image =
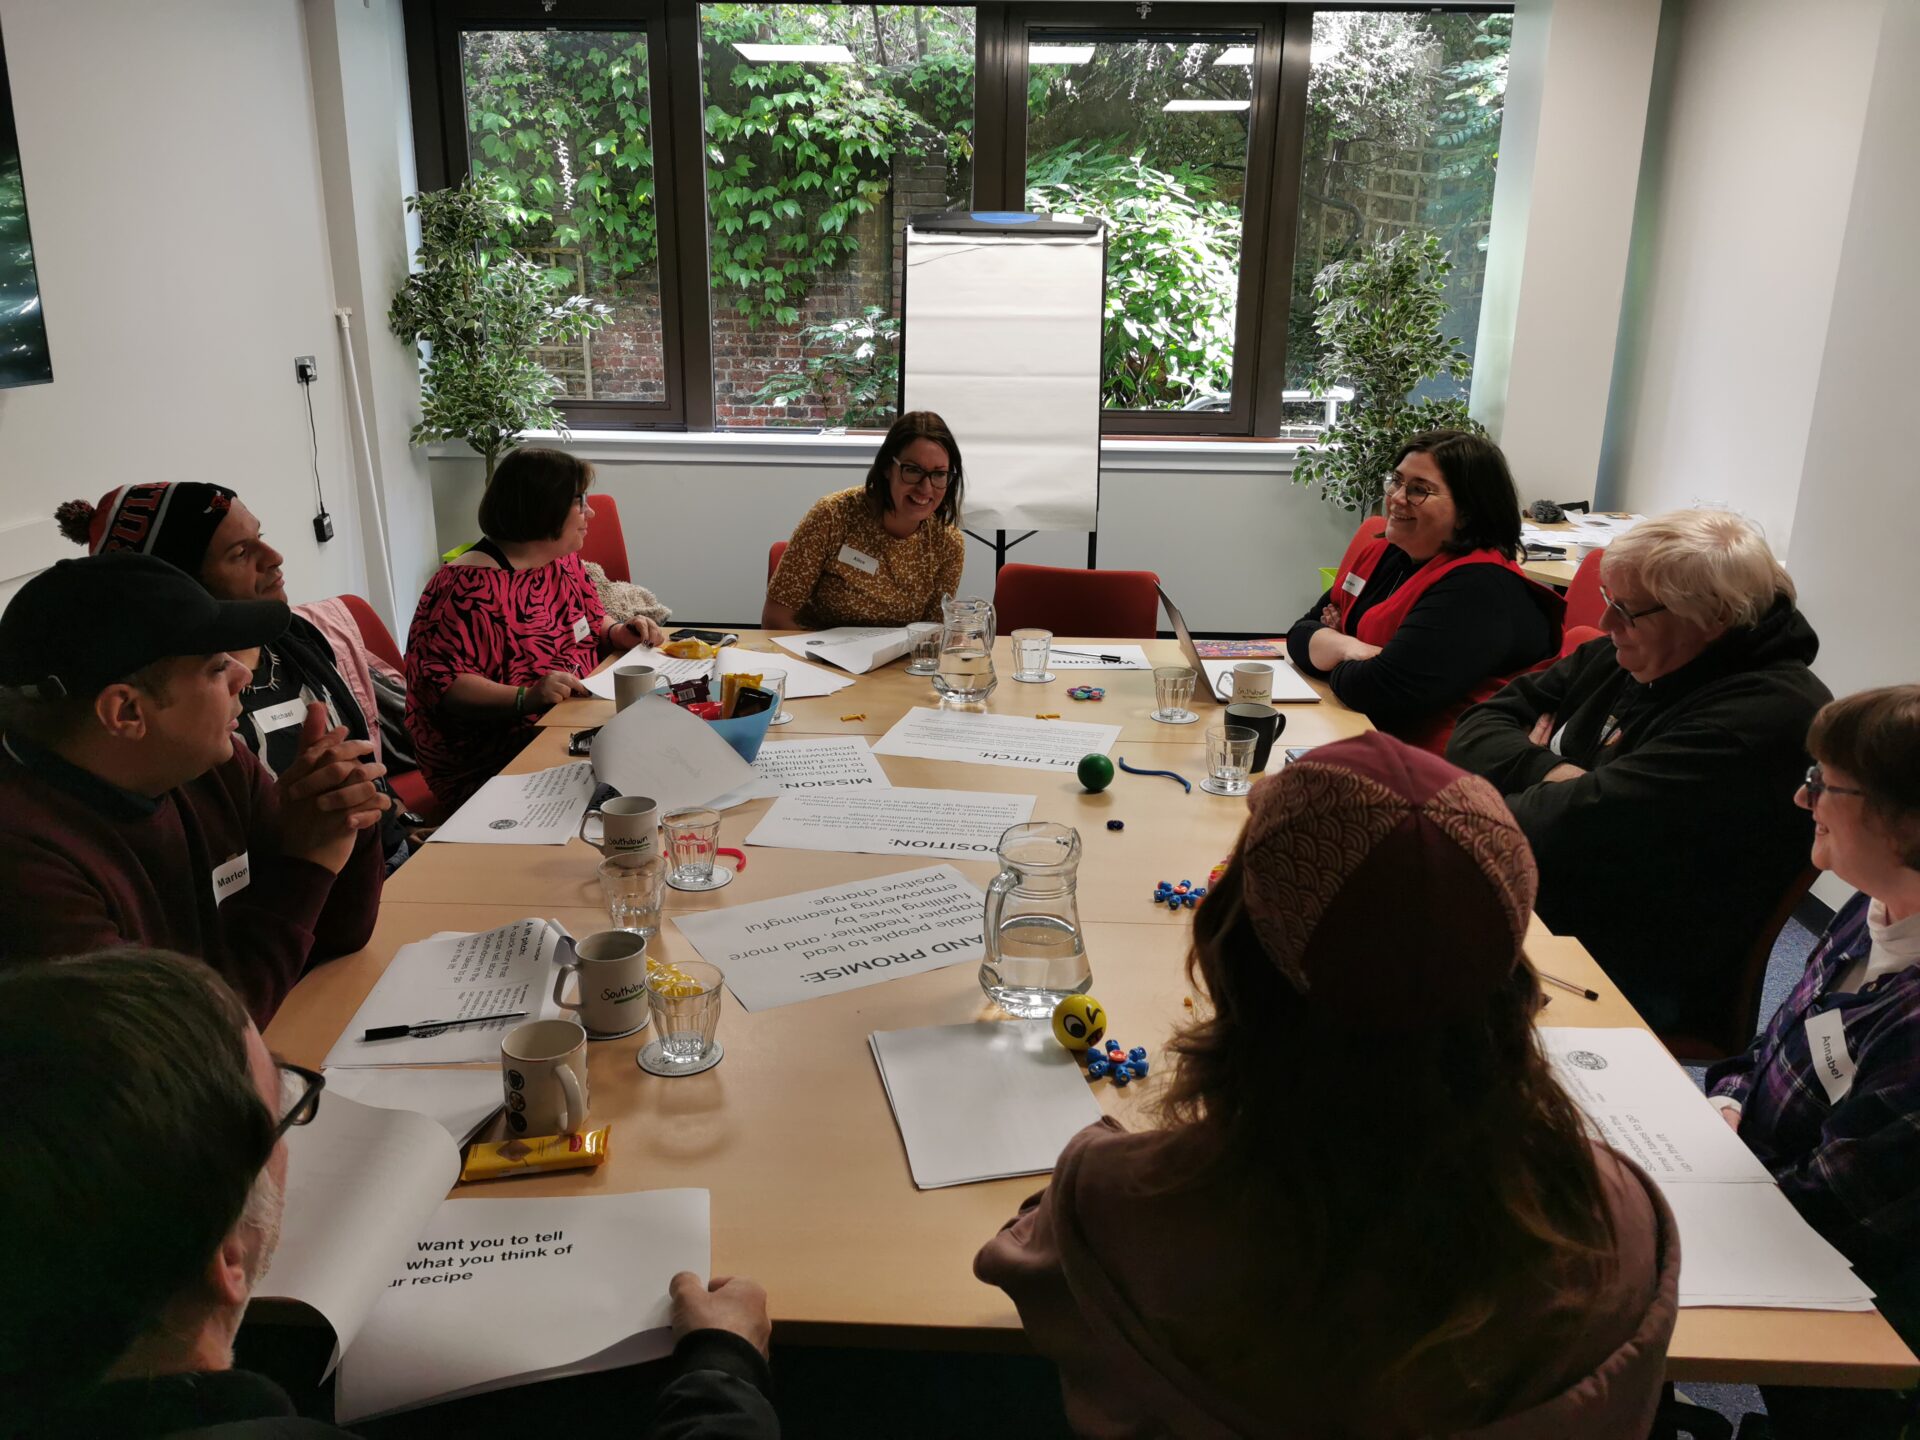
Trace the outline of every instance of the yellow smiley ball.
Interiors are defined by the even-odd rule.
[[[1089,994],[1069,995],[1055,1007],[1052,1016],[1053,1033],[1060,1044],[1070,1051],[1084,1051],[1098,1044],[1105,1035],[1108,1016],[1099,1001]]]

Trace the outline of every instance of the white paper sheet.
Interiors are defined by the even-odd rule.
[[[649,665],[660,673],[662,687],[696,678],[708,678],[717,670],[719,674],[780,672],[786,674],[786,698],[790,700],[830,695],[853,684],[851,680],[830,670],[769,652],[740,650],[737,646],[727,646],[712,660],[675,659],[649,647],[636,647],[614,665],[586,678],[585,683],[590,692],[603,699],[615,699],[613,670],[625,665]]]
[[[1853,1272],[1844,1256],[1809,1226],[1781,1191],[1770,1184],[1682,1184],[1662,1187],[1675,1216],[1680,1237],[1681,1267],[1679,1303],[1683,1306],[1724,1306],[1856,1311],[1871,1308],[1872,1291]]]
[[[872,1033],[869,1043],[905,1146],[915,1186],[927,1189],[1050,1171],[1072,1135],[1100,1118],[1101,1111],[1075,1058],[1054,1040],[1048,1020],[965,1024]]]
[[[388,1283],[339,1368],[335,1417],[344,1424],[462,1394],[474,1394],[563,1372],[574,1373],[664,1355],[671,1350],[669,1280],[681,1269],[707,1274],[711,1252],[708,1191],[687,1189],[561,1198],[449,1199],[429,1220],[408,1254],[387,1270]]]
[[[1121,726],[1030,719],[1025,717],[914,707],[873,745],[874,753],[1054,771],[1073,771],[1088,752],[1107,753],[1120,734]]]
[[[781,795],[746,838],[748,845],[948,859],[993,859],[1004,830],[1031,817],[1035,796],[894,787],[880,792],[788,793]]]
[[[833,736],[824,738],[764,743],[753,765],[755,773],[786,791],[836,791],[850,789],[889,789],[892,784],[863,736]]]
[[[673,923],[705,960],[722,968],[728,985],[745,1010],[762,1010],[978,959],[984,955],[983,918],[984,894],[950,866],[939,865],[745,905],[673,915]]]
[[[1316,702],[1321,698],[1308,681],[1287,659],[1257,661],[1273,666],[1273,704]],[[1236,665],[1249,662],[1243,658],[1203,659],[1201,663],[1215,695],[1225,702],[1231,696],[1231,672]]]
[[[454,1143],[438,1123],[416,1112],[360,1105],[330,1086],[312,1123],[289,1129],[287,1186],[279,1245],[256,1289],[260,1297],[298,1300],[320,1311],[336,1333],[335,1362],[352,1345],[390,1276],[458,1177],[460,1162]],[[497,1105],[501,1088],[497,1074],[491,1077]]]
[[[779,787],[761,779],[740,755],[705,722],[665,699],[651,696],[638,700],[601,727],[593,742],[592,765],[597,778],[626,794],[654,797],[662,812],[692,805],[725,809],[749,799],[774,795]]]
[[[526,919],[487,932],[402,945],[325,1060],[328,1068],[497,1062],[499,1042],[509,1028],[555,1013],[550,997],[553,955],[564,930],[548,920]],[[514,1011],[527,1011],[523,1019],[462,1026],[430,1035],[368,1041],[362,1038],[367,1029]]]
[[[843,626],[817,632],[776,637],[775,643],[797,656],[829,662],[855,674],[863,674],[904,655],[911,649],[911,638],[904,627],[851,627]]]
[[[574,838],[595,786],[591,764],[583,760],[535,772],[497,776],[485,782],[480,789],[429,837],[429,843],[545,844],[558,846]]]
[[[1048,669],[1093,669],[1150,670],[1154,667],[1142,647],[1136,644],[1096,643],[1066,643],[1063,649],[1058,646],[1050,650]],[[1115,656],[1114,660],[1105,660],[1101,656]]]
[[[457,1146],[466,1144],[503,1106],[503,1091],[499,1069],[491,1066],[481,1069],[445,1067],[414,1069],[388,1068],[337,1069],[327,1072],[326,1100],[344,1097],[365,1106],[419,1113],[443,1126]]]
[[[1666,1189],[1677,1184],[1719,1182],[1773,1184],[1770,1173],[1727,1125],[1651,1032],[1639,1028],[1541,1027],[1541,1042],[1558,1080],[1581,1109],[1598,1138],[1635,1161]]]

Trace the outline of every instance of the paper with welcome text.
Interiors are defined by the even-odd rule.
[[[872,746],[875,753],[1010,767],[1072,772],[1086,754],[1108,752],[1120,734],[1121,726],[1040,720],[1016,716],[914,707]]]

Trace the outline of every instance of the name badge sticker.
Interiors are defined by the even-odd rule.
[[[213,892],[216,905],[247,888],[250,881],[250,864],[248,852],[244,851],[214,868],[212,875]]]
[[[869,575],[875,575],[879,567],[878,560],[861,552],[849,545],[844,545],[838,553],[838,560]]]
[[[1363,590],[1366,582],[1364,578],[1355,573],[1349,573],[1341,587],[1348,595],[1357,597]]]
[[[581,643],[588,641],[592,634],[592,628],[587,617],[581,615],[573,622],[572,633],[575,641]]]
[[[262,734],[271,733],[300,724],[304,720],[307,704],[305,698],[297,698],[278,705],[272,706],[253,712],[252,718]]]
[[[1813,1069],[1828,1097],[1830,1104],[1837,1104],[1850,1090],[1857,1068],[1848,1050],[1842,1013],[1836,1008],[1808,1018],[1805,1028]]]

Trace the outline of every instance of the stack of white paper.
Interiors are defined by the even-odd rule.
[[[913,644],[905,627],[862,627],[842,626],[818,632],[776,637],[776,643],[797,656],[825,661],[855,674],[863,674],[906,654]]]
[[[1539,1033],[1558,1080],[1581,1109],[1596,1137],[1637,1162],[1660,1186],[1679,1224],[1681,1256],[1680,1305],[1856,1310],[1870,1309],[1872,1291],[1855,1276],[1844,1257],[1801,1218],[1765,1169],[1650,1032],[1636,1028],[1548,1027]]]
[[[602,699],[615,699],[613,672],[619,667],[649,665],[660,674],[662,688],[688,680],[735,673],[783,673],[786,677],[786,699],[799,699],[829,695],[854,683],[849,679],[817,666],[763,651],[743,651],[736,647],[723,647],[715,659],[675,659],[649,647],[635,647],[606,669],[588,677],[584,682],[591,693]]]
[[[1304,676],[1298,672],[1288,660],[1282,658],[1257,662],[1271,665],[1273,669],[1272,704],[1316,702],[1321,698]],[[1231,673],[1236,665],[1249,662],[1243,658],[1202,659],[1207,681],[1216,696],[1224,701],[1230,701],[1232,689]]]
[[[531,773],[494,776],[429,837],[429,842],[562,845],[574,838],[595,786],[591,764],[582,760]]]
[[[1050,1171],[1073,1134],[1099,1119],[1101,1111],[1075,1058],[1054,1040],[1048,1020],[1002,1023],[975,1023],[872,1033],[869,1043],[906,1149],[915,1186],[927,1189]]]

